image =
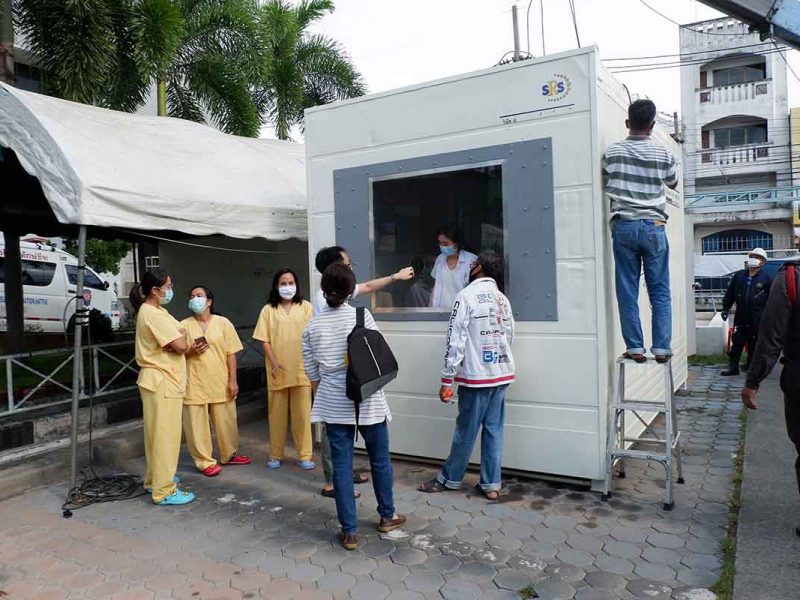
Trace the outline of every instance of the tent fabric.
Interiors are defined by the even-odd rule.
[[[236,238],[307,239],[305,152],[302,145],[284,141],[238,137],[219,132],[213,128],[179,119],[136,115],[70,102],[20,90],[0,83],[0,145],[14,151],[24,169],[39,180],[45,196],[60,223],[143,230],[172,230],[194,235],[221,234]]]
[[[747,254],[715,255],[694,253],[694,277],[722,277],[744,268],[744,264],[747,259]]]

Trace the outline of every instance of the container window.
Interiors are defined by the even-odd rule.
[[[374,260],[376,274],[392,273],[407,265],[414,266],[416,277],[408,282],[398,282],[374,296],[373,306],[377,313],[401,309],[408,311],[450,311],[456,294],[468,283],[469,272],[476,255],[485,249],[504,255],[503,222],[502,170],[500,165],[496,165],[372,181]],[[440,247],[448,250],[454,241],[456,252],[449,260]]]

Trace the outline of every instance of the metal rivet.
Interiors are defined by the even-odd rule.
[[[552,294],[547,294],[546,297],[548,298],[552,298]]]
[[[544,205],[544,207],[543,207],[545,210],[550,208],[549,205]]]
[[[527,165],[526,164],[522,164],[521,167],[523,168],[527,168]]]
[[[543,163],[542,161],[542,166],[547,166],[548,164],[547,160],[546,162],[545,160]]]
[[[549,249],[545,250],[546,255],[547,254],[549,254],[552,252],[550,251],[552,250]]]
[[[526,295],[525,297],[526,299],[530,299],[531,297],[531,295]]]
[[[528,209],[530,208],[526,206],[521,210],[526,211],[530,210]]]
[[[525,251],[524,254],[524,256],[528,256],[530,255],[530,251]]]

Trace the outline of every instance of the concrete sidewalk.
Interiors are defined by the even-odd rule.
[[[348,553],[334,541],[338,526],[334,501],[320,497],[321,472],[303,472],[289,460],[279,472],[266,470],[267,430],[265,419],[242,427],[242,451],[255,459],[252,466],[224,468],[220,476],[208,480],[198,473],[183,452],[179,472],[184,487],[198,493],[198,501],[185,507],[154,507],[146,496],[77,510],[71,520],[61,518],[64,485],[50,485],[0,503],[0,598],[11,600],[94,598],[118,600],[161,599],[214,600],[256,598],[306,600],[516,599],[520,591],[532,585],[541,599],[618,600],[682,600],[714,598],[706,589],[716,581],[720,568],[720,542],[724,537],[734,452],[738,442],[740,405],[728,381],[721,390],[712,370],[695,369],[689,397],[681,398],[679,409],[686,484],[676,486],[674,511],[662,511],[663,471],[660,465],[629,460],[626,479],[615,480],[613,498],[607,503],[584,488],[527,479],[506,479],[501,502],[488,503],[471,489],[477,478],[472,472],[463,491],[428,495],[415,491],[416,483],[436,474],[431,466],[394,460],[396,509],[409,517],[404,536],[380,536],[376,531],[375,496],[370,484],[360,486],[363,495],[358,504],[360,547]],[[142,473],[143,460],[128,464],[129,471]]]
[[[794,528],[800,524],[800,501],[794,471],[795,449],[787,437],[784,416],[783,396],[779,386],[779,368],[761,387],[758,397],[760,409],[750,412],[748,419],[740,514],[738,529],[734,600],[780,600],[800,597],[800,538],[795,535]]]

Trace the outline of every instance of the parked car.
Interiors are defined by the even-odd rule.
[[[24,324],[26,331],[53,333],[63,333],[75,311],[74,297],[76,293],[78,262],[76,257],[64,251],[40,242],[21,241],[21,248],[24,307]],[[90,308],[95,309],[110,319],[114,329],[119,327],[121,314],[117,297],[107,281],[103,281],[94,271],[86,267],[84,284]],[[4,290],[0,286],[0,331],[7,331],[5,297]],[[5,283],[5,246],[0,240],[0,284]]]

